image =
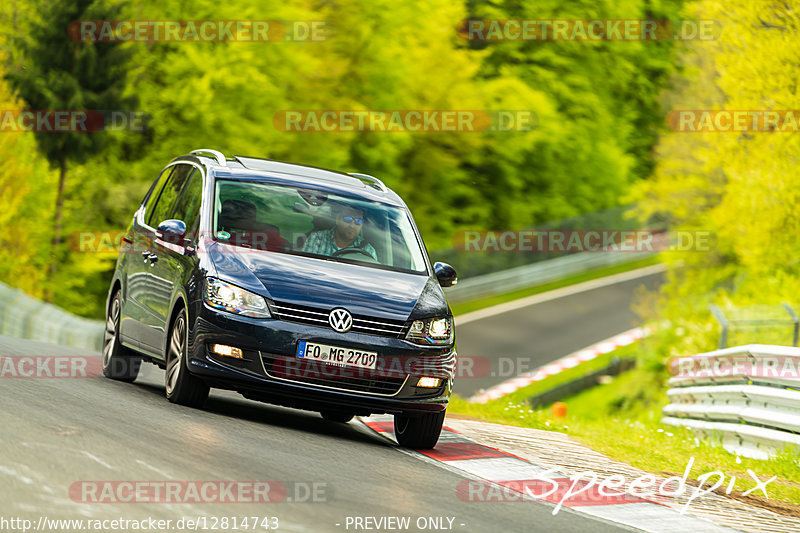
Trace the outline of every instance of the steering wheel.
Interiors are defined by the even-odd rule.
[[[376,260],[370,253],[365,250],[361,248],[353,247],[346,247],[348,248],[343,248],[336,251],[330,257],[338,257],[346,254],[353,253],[359,253],[369,258],[370,262],[376,262]]]

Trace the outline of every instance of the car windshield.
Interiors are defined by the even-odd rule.
[[[301,255],[413,273],[427,273],[423,251],[407,212],[404,208],[337,195],[321,191],[249,181],[221,179],[216,181],[213,228],[212,233],[215,240],[242,247],[279,253]]]

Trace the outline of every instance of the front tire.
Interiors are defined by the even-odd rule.
[[[121,305],[121,295],[120,290],[116,291],[108,308],[102,355],[102,364],[104,377],[125,382],[133,382],[138,375],[141,363],[141,356],[121,344],[120,337]]]
[[[169,401],[176,404],[199,408],[203,406],[209,394],[209,386],[203,381],[190,373],[188,369],[188,347],[187,322],[185,309],[181,309],[170,330],[170,340],[167,350],[165,380],[166,396]]]
[[[401,446],[414,449],[432,449],[436,444],[441,432],[445,416],[445,410],[440,412],[424,414],[420,416],[394,415],[394,421],[395,437]]]

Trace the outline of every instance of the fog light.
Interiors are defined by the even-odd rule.
[[[216,344],[211,345],[211,351],[219,355],[241,359],[243,358],[243,353],[241,349],[234,347],[226,345]]]
[[[433,388],[438,387],[441,381],[439,378],[427,377],[423,377],[418,380],[417,387]]]

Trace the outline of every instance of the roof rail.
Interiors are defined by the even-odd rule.
[[[381,180],[373,176],[361,173],[353,173],[349,173],[349,175],[354,177],[360,180],[366,184],[378,190],[384,192],[389,191]]]
[[[192,154],[211,154],[220,166],[227,166],[227,162],[224,154],[219,151],[211,149],[197,149],[190,152]]]

